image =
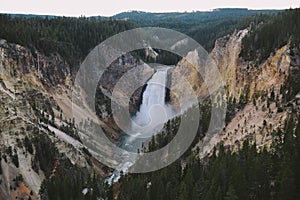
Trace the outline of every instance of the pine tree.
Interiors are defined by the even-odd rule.
[[[180,188],[179,196],[179,200],[185,200],[189,199],[188,196],[188,192],[187,187],[185,183],[186,182],[182,182]]]
[[[226,200],[238,200],[238,199],[235,188],[234,187],[232,183],[230,183],[228,189],[224,198]]]

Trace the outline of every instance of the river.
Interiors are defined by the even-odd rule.
[[[156,133],[160,132],[163,128],[165,123],[175,115],[175,113],[170,105],[165,102],[166,96],[166,86],[168,74],[168,69],[171,67],[161,67],[156,70],[151,79],[147,83],[145,91],[143,93],[142,99],[142,103],[139,110],[133,118],[131,126],[131,132],[125,135],[118,146],[129,151],[136,152],[141,148],[143,143],[149,140]],[[121,174],[120,172],[126,173],[129,167],[135,162],[135,158],[131,158],[125,159],[118,167],[114,172],[112,176],[107,179],[107,183],[117,182],[120,178]]]

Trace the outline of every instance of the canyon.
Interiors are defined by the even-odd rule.
[[[102,165],[96,159],[92,159],[86,152],[86,148],[80,141],[87,133],[94,122],[98,122],[115,143],[125,138],[119,128],[113,120],[111,111],[109,109],[114,87],[120,78],[133,68],[138,68],[140,73],[149,77],[148,85],[139,88],[132,96],[129,106],[133,118],[139,126],[150,120],[143,115],[149,111],[151,106],[158,104],[169,110],[165,100],[165,90],[164,85],[154,86],[157,80],[161,84],[169,81],[170,93],[170,102],[175,109],[180,109],[176,95],[183,96],[185,88],[179,84],[175,83],[172,77],[183,76],[189,83],[199,99],[209,96],[204,77],[200,76],[197,70],[201,67],[197,60],[197,55],[193,50],[187,56],[196,62],[190,63],[183,57],[177,65],[167,70],[144,70],[142,61],[129,54],[124,55],[113,63],[104,73],[100,81],[99,89],[101,100],[98,105],[98,113],[86,112],[88,104],[78,105],[72,99],[72,87],[75,75],[71,73],[69,64],[58,54],[47,56],[39,52],[32,52],[28,49],[17,44],[9,43],[2,39],[0,43],[0,84],[1,102],[0,106],[1,148],[2,155],[1,164],[2,169],[0,191],[0,199],[19,198],[26,198],[39,199],[39,191],[46,174],[41,168],[33,162],[38,146],[33,147],[33,153],[29,153],[23,144],[27,137],[32,140],[42,134],[55,147],[59,153],[68,158],[72,164],[91,171],[95,169],[102,176],[112,176],[112,170],[104,170]],[[215,63],[219,70],[224,82],[226,93],[222,98],[238,102],[245,101],[245,105],[234,110],[234,114],[221,132],[213,137],[205,147],[199,140],[193,150],[197,151],[197,146],[201,149],[198,153],[201,158],[211,154],[214,148],[222,142],[229,149],[239,149],[243,140],[249,139],[252,143],[256,143],[258,151],[265,147],[269,147],[273,139],[270,133],[281,127],[291,111],[290,106],[280,112],[275,102],[267,102],[272,92],[275,98],[281,101],[283,97],[280,93],[280,89],[286,82],[288,77],[299,78],[300,67],[299,50],[291,47],[287,44],[278,49],[273,53],[261,64],[243,60],[240,54],[242,47],[242,39],[247,36],[249,29],[236,31],[231,34],[216,40],[215,45],[210,54],[210,58]],[[149,131],[171,118],[167,113],[165,117],[159,112],[161,118],[157,118],[149,128]],[[94,144],[109,156],[114,152],[107,152],[106,147],[99,144]],[[84,101],[86,93],[79,89],[77,97]],[[22,175],[23,179],[18,182],[22,184],[16,184],[18,175]],[[95,153],[92,148],[87,148],[93,156]],[[132,75],[130,79],[138,79],[137,75]],[[299,107],[299,103],[296,101],[292,103]],[[163,127],[159,127],[156,131],[160,131]],[[210,77],[208,69],[206,75]],[[70,126],[70,130],[63,129]],[[55,166],[49,167],[55,169]],[[267,124],[263,121],[267,120]]]

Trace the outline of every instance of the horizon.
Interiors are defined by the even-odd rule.
[[[112,0],[108,3],[102,0],[87,0],[83,2],[75,2],[68,0],[60,2],[56,0],[51,1],[47,0],[44,1],[28,0],[25,5],[22,0],[12,0],[2,3],[0,10],[0,14],[40,15],[75,17],[86,16],[86,17],[97,16],[110,17],[120,13],[126,12],[137,11],[149,13],[169,13],[176,12],[183,13],[187,12],[190,13],[199,11],[202,12],[212,11],[216,9],[229,8],[256,10],[281,10],[300,7],[300,1],[296,0],[279,0],[271,2],[268,0],[262,0],[258,2],[254,2],[250,0],[243,0],[239,1],[233,0],[222,0],[200,1],[188,0],[184,2],[180,1],[174,1],[165,0],[163,3],[158,0],[146,1],[141,2],[140,0],[124,0],[120,2],[116,0]]]
[[[254,9],[244,8],[226,7],[222,7],[220,8],[216,8],[209,10],[203,10],[185,11],[170,11],[165,12],[157,11],[157,12],[137,10],[129,10],[117,13],[113,15],[108,16],[100,15],[93,15],[85,16],[87,15],[73,16],[64,15],[50,14],[44,14],[26,13],[5,13],[0,11],[0,14],[15,15],[24,15],[41,16],[45,16],[64,17],[104,17],[113,17],[119,14],[124,13],[138,12],[143,13],[162,14],[181,13],[188,13],[205,12],[213,12],[218,10],[219,9],[246,9],[250,11],[271,10],[270,11],[274,10],[278,10],[278,11],[290,9],[291,8],[281,9]]]

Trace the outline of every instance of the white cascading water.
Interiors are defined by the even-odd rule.
[[[165,103],[166,92],[167,72],[170,67],[163,67],[158,69],[152,77],[147,83],[147,85],[143,95],[142,103],[139,110],[133,120],[131,128],[132,132],[130,135],[126,136],[121,146],[128,150],[137,152],[138,149],[141,148],[143,142],[148,139],[153,135],[161,130],[166,122],[174,116],[174,113],[170,105]],[[128,158],[116,169],[111,177],[106,181],[110,184],[119,180],[120,176],[120,171],[126,173],[128,169],[133,163],[135,158]]]
[[[172,113],[170,106],[165,103],[166,91],[167,74],[168,68],[164,66],[164,68],[157,69],[156,73],[152,77],[148,82],[145,90],[143,94],[142,105],[141,103],[140,109],[137,113],[133,120],[134,122],[132,125],[132,130],[137,133],[138,137],[146,138],[151,137],[155,132],[159,132],[163,127],[164,123],[168,120]]]

